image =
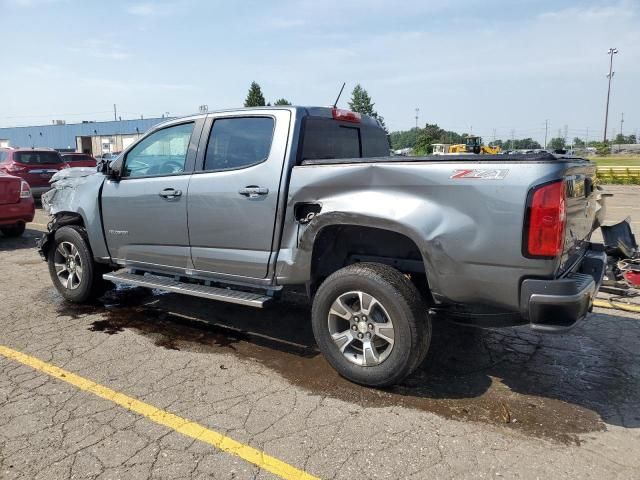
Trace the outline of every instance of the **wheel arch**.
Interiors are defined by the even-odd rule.
[[[311,297],[323,279],[343,267],[354,263],[365,262],[379,263],[391,266],[417,280],[416,285],[427,301],[431,302],[431,281],[433,277],[429,257],[425,249],[420,247],[415,235],[405,226],[397,222],[367,217],[347,218],[343,215],[329,215],[333,218],[323,218],[314,229],[305,231],[300,239],[299,248],[306,251],[308,270],[308,289]],[[306,233],[310,238],[304,238]],[[421,283],[424,288],[420,288]]]
[[[54,238],[56,231],[62,227],[70,225],[75,225],[84,228],[86,227],[85,220],[81,213],[69,211],[61,211],[52,215],[51,221],[47,224],[48,230],[39,242],[38,247],[38,251],[45,261],[48,257],[49,250],[54,244]]]

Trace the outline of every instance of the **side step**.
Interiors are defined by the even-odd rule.
[[[102,275],[104,279],[112,282],[147,287],[192,296],[259,308],[263,308],[272,298],[268,296],[255,293],[203,285],[181,282],[169,277],[159,276],[148,274],[134,274],[124,269]]]

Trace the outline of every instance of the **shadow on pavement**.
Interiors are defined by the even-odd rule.
[[[138,288],[122,288],[108,294],[100,305],[79,307],[60,304],[60,314],[76,316],[106,308],[104,319],[93,323],[90,330],[111,334],[130,329],[148,337],[157,345],[166,348],[204,353],[227,352],[256,360],[277,372],[292,383],[319,395],[337,398],[366,407],[402,406],[432,412],[445,417],[504,425],[531,434],[564,442],[579,442],[578,435],[606,428],[606,424],[634,428],[640,427],[640,320],[615,315],[593,314],[580,326],[563,335],[540,335],[523,328],[482,330],[442,323],[435,325],[430,353],[422,366],[402,384],[391,389],[377,390],[358,386],[339,377],[318,352],[314,342],[309,319],[310,310],[303,296],[288,296],[284,301],[264,311],[221,303],[160,293]]]
[[[42,236],[42,232],[37,230],[27,228],[22,236],[18,237],[7,237],[0,233],[0,252],[22,249],[33,249],[36,253],[36,240]]]

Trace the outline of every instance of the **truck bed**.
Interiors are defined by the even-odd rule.
[[[308,160],[292,169],[288,195],[288,209],[294,211],[296,205],[317,204],[318,213],[312,225],[285,231],[285,247],[280,260],[287,258],[289,244],[292,252],[306,246],[306,230],[316,228],[331,217],[334,223],[364,225],[397,232],[411,239],[422,253],[431,291],[435,297],[462,304],[479,304],[511,310],[518,309],[520,284],[524,277],[556,278],[567,272],[584,253],[599,207],[595,192],[591,190],[595,168],[591,162],[575,156],[542,153],[525,155],[459,155],[408,157],[382,157]],[[525,224],[529,194],[535,186],[563,179],[567,185],[567,226],[563,252],[561,257],[530,259],[523,254]],[[299,275],[282,264],[280,271],[283,284]],[[294,266],[301,263],[294,258],[286,262]]]

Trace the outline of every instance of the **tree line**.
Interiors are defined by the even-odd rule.
[[[348,103],[351,111],[367,115],[378,120],[384,129],[387,130],[384,122],[384,118],[375,110],[373,101],[367,91],[358,83],[351,92],[351,97]],[[262,92],[261,86],[257,82],[253,81],[250,86],[244,103],[244,107],[250,107],[271,106],[272,104],[266,100]],[[273,102],[273,105],[292,105],[286,98],[281,98]]]

